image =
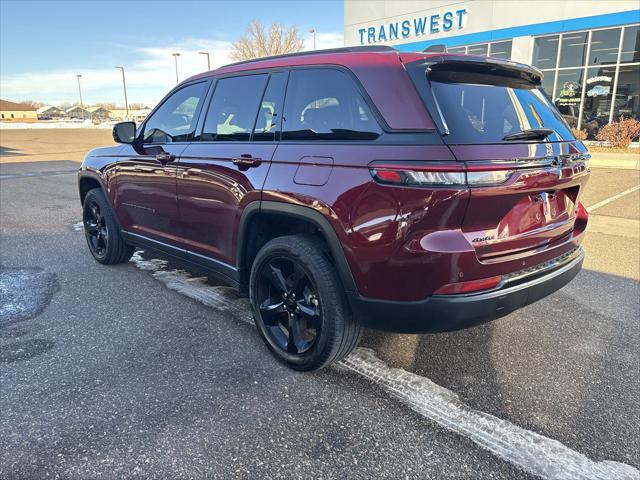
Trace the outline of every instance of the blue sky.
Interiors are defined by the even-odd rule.
[[[206,69],[206,58],[196,52],[204,50],[212,54],[212,68],[229,62],[228,53],[231,42],[241,36],[251,21],[259,20],[266,24],[277,22],[297,26],[304,35],[307,49],[312,48],[310,28],[317,29],[317,48],[342,47],[343,5],[342,0],[308,1],[169,1],[165,0],[141,1],[62,1],[0,0],[0,98],[17,101],[29,99],[52,104],[77,101],[78,95],[75,74],[82,74],[83,97],[86,104],[103,101],[123,103],[120,71],[115,69],[116,65],[124,66],[127,74],[129,101],[137,103],[156,103],[175,82],[174,60],[170,52],[179,52],[179,75],[181,80]]]

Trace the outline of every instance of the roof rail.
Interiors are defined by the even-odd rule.
[[[387,52],[396,51],[398,50],[390,46],[354,46],[352,47],[346,47],[298,52],[278,55],[255,58],[255,59],[241,61],[224,65],[224,67],[246,64],[258,61],[293,57],[304,56],[309,56],[319,54],[350,53],[348,52]]]

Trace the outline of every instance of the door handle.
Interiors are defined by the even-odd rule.
[[[232,158],[232,162],[236,165],[242,170],[245,170],[252,167],[257,167],[262,163],[262,159],[254,157],[248,154],[244,154],[239,157]]]
[[[160,162],[160,163],[164,165],[175,160],[175,155],[165,152],[156,155],[156,160]]]

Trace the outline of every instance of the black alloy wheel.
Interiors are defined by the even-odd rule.
[[[83,221],[88,243],[93,255],[100,258],[106,257],[109,239],[109,233],[105,216],[102,212],[100,206],[96,200],[91,200],[85,208]]]
[[[98,188],[94,188],[87,193],[83,202],[83,221],[85,237],[92,255],[99,263],[110,265],[127,262],[135,252],[135,247],[126,243],[120,233],[119,227],[108,201],[102,190]]]
[[[274,238],[262,246],[252,263],[249,283],[250,297],[255,324],[264,342],[275,357],[292,369],[303,371],[317,370],[341,359],[356,347],[361,335],[361,327],[351,314],[345,293],[326,244],[320,236],[307,234],[298,234]]]
[[[305,353],[313,346],[321,332],[322,326],[322,312],[316,288],[303,266],[291,258],[275,257],[264,263],[260,268],[256,292],[261,317],[267,333],[275,345],[289,354],[298,355]]]

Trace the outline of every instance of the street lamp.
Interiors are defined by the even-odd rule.
[[[313,35],[313,48],[315,51],[316,47],[316,32],[315,28],[311,28],[310,30],[309,28],[309,33],[312,33]]]
[[[180,53],[172,53],[173,58],[174,56],[175,64],[175,69],[176,79],[176,83],[179,83],[178,74],[178,70],[177,57],[181,56],[180,55]]]
[[[82,120],[84,120],[84,111],[82,95],[81,88],[80,79],[82,76],[81,74],[77,74],[76,76],[77,80],[79,93],[80,103],[81,110]]]
[[[124,92],[125,101],[126,117],[128,120],[129,116],[129,111],[126,86],[124,68],[125,67],[119,66],[114,67],[117,69],[121,69]]]
[[[206,55],[207,59],[207,66],[209,72],[211,69],[210,58],[210,54],[208,52],[204,52],[200,51],[202,52],[198,52],[199,54]]]

